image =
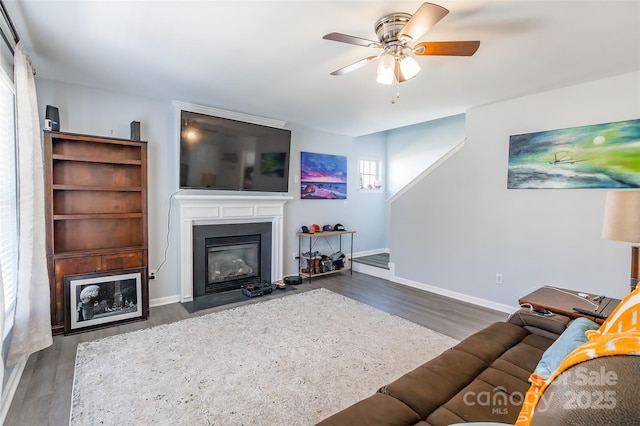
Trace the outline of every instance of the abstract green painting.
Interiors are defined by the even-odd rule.
[[[640,188],[640,119],[622,121],[509,136],[508,188]]]

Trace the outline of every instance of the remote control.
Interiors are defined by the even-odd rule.
[[[575,307],[574,306],[573,311],[587,315],[595,318],[606,319],[608,316],[597,312],[584,309]]]

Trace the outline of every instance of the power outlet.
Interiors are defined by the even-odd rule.
[[[503,274],[499,273],[497,274],[496,275],[496,281],[495,279],[496,284],[503,284]]]

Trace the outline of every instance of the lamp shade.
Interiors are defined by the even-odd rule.
[[[416,60],[411,57],[407,56],[401,61],[400,65],[401,71],[406,80],[408,80],[416,76],[419,71],[420,71],[420,67]]]
[[[629,191],[611,191],[606,194],[605,208],[602,233],[602,237],[609,240],[622,241],[634,243],[640,243],[640,190],[631,190]]]
[[[382,57],[378,65],[377,70],[377,82],[383,84],[389,85],[393,83],[394,74],[395,58],[390,54],[385,53]]]

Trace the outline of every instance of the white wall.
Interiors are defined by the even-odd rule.
[[[284,268],[286,274],[296,273],[297,263],[292,257],[293,251],[297,251],[298,238],[294,234],[303,225],[317,224],[321,227],[327,225],[343,224],[348,230],[357,230],[354,239],[354,252],[365,252],[371,250],[378,250],[386,247],[387,225],[387,210],[384,193],[374,193],[360,192],[359,187],[358,161],[360,157],[374,158],[385,160],[384,138],[382,134],[359,138],[328,133],[307,129],[292,127],[292,162],[290,172],[292,176],[300,176],[300,151],[348,156],[347,174],[348,184],[347,200],[300,200],[300,184],[290,183],[295,200],[285,205],[285,247],[291,248],[286,253]],[[328,240],[330,247],[326,245],[324,240],[317,240],[318,250],[328,255],[331,249],[338,250],[335,240]],[[349,246],[343,246],[343,252],[347,253]],[[349,241],[343,236],[343,244]],[[308,247],[304,251],[308,251]]]
[[[386,132],[387,140],[387,155],[388,167],[387,194],[390,198],[464,139],[465,114],[461,114],[392,130]]]
[[[363,155],[384,157],[384,138],[375,136],[357,139],[351,137],[312,130],[289,123],[286,127],[292,130],[292,141],[290,183],[290,194],[294,199],[285,205],[285,256],[284,271],[288,274],[296,272],[297,262],[292,260],[292,253],[297,250],[296,230],[302,225],[343,223],[347,228],[357,230],[354,251],[366,252],[386,247],[386,232],[378,232],[387,226],[387,210],[384,194],[361,194],[358,189],[358,158]],[[148,141],[149,269],[157,269],[165,257],[170,197],[178,188],[177,131],[178,119],[171,100],[150,99],[36,78],[39,108],[42,124],[46,104],[53,105],[60,109],[61,130],[75,133],[130,138],[130,121],[141,121],[141,139]],[[294,183],[294,175],[300,174],[300,150],[328,154],[344,155],[348,157],[348,200],[300,200],[299,184]],[[178,235],[174,220],[165,262],[155,280],[150,282],[150,298],[153,304],[165,303],[178,300],[179,291]],[[287,117],[269,117],[285,120]],[[177,217],[174,209],[171,217]]]
[[[156,269],[162,260],[164,252],[167,230],[167,216],[170,196],[177,188],[176,178],[177,162],[175,157],[176,149],[172,142],[177,138],[176,124],[178,120],[175,116],[171,102],[145,98],[133,97],[128,95],[36,78],[36,84],[41,124],[44,116],[45,105],[49,104],[59,107],[61,131],[84,134],[130,138],[130,122],[134,120],[141,122],[141,139],[148,141],[148,183],[149,269]],[[161,273],[155,281],[150,281],[150,299],[163,298],[179,294],[178,283],[178,269],[176,244],[172,244],[167,253],[167,262],[162,266]]]
[[[506,190],[509,135],[630,119],[640,117],[640,72],[615,77],[480,107],[468,111],[466,117],[466,146],[391,206],[390,245],[397,280],[432,286],[515,307],[518,298],[537,286],[546,284],[620,297],[629,291],[630,245],[601,239],[600,235],[606,189],[544,190]],[[496,273],[503,273],[504,284],[496,284]]]

